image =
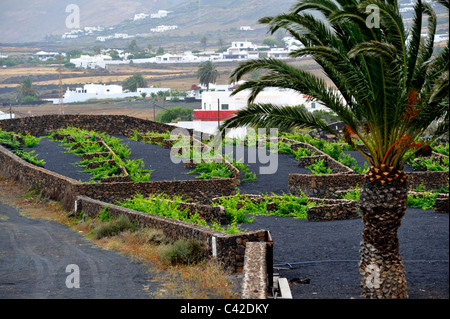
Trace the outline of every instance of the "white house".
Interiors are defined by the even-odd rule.
[[[448,33],[446,34],[436,34],[435,36],[434,43],[438,43],[443,41],[447,41],[449,40],[449,36]]]
[[[173,63],[182,62],[183,58],[183,55],[179,55],[169,54],[168,53],[161,56],[156,56],[155,62],[158,63]]]
[[[138,88],[136,92],[124,92],[122,86],[118,85],[114,85],[96,84],[90,83],[92,84],[87,84],[82,87],[78,87],[73,90],[68,88],[64,95],[63,100],[64,104],[70,103],[85,102],[89,100],[95,99],[99,100],[104,99],[141,97],[141,93],[146,92],[148,97],[152,93],[156,93],[159,91],[171,91],[167,88]],[[58,104],[60,100],[56,99],[52,100],[54,104]]]
[[[259,53],[258,48],[256,45],[251,42],[247,41],[242,41],[244,42],[232,42],[231,47],[228,48],[226,52],[223,53],[223,59],[228,60],[236,60],[259,58]]]
[[[269,57],[281,59],[288,58],[290,52],[284,48],[271,48],[270,51],[267,52],[267,56]]]
[[[110,65],[115,64],[128,64],[129,62],[130,61],[114,60],[113,60],[111,56],[107,55],[98,55],[92,56],[86,55],[82,55],[78,58],[70,59],[70,62],[74,64],[76,68],[83,68],[87,69],[88,68],[92,69],[101,68],[107,68],[109,64]]]
[[[115,39],[119,39],[120,38],[125,39],[132,38],[136,37],[133,35],[129,35],[125,33],[115,33],[114,36]]]
[[[153,88],[138,88],[137,91],[139,94],[146,93],[146,97],[150,97],[152,93],[156,94],[161,91],[170,93],[171,91],[171,89],[169,88],[157,88],[151,87]]]
[[[154,28],[150,29],[151,32],[156,33],[160,33],[172,30],[174,30],[178,29],[178,26],[176,25],[167,26],[165,25],[161,25]]]
[[[141,13],[137,14],[135,14],[133,20],[134,21],[142,20],[147,18],[148,16],[149,18],[149,14]]]
[[[41,62],[42,61],[46,61],[49,59],[53,58],[57,58],[58,57],[60,53],[54,52],[38,51],[40,52],[35,53],[35,54]],[[65,53],[61,53],[62,57],[63,56],[67,55]]]
[[[233,86],[229,86],[225,89],[204,91],[201,94],[201,110],[194,110],[194,117],[199,120],[206,121],[216,121],[219,115],[221,120],[231,117],[235,112],[246,107],[250,91],[250,90],[242,91],[232,96],[229,94],[237,88],[237,85]],[[267,88],[260,92],[254,102],[263,104],[265,103],[269,103],[281,106],[295,106],[304,105],[308,111],[323,110],[327,110],[327,107],[317,102],[310,101],[308,96],[289,89]]]
[[[101,42],[105,42],[106,40],[113,39],[114,37],[110,35],[111,36],[98,36],[96,39],[96,40]]]
[[[243,31],[251,31],[255,29],[251,28],[251,26],[240,26],[240,30]]]
[[[15,114],[14,113],[8,114],[10,113],[5,113],[1,111],[0,112],[0,120],[11,119],[11,118],[15,118]]]
[[[158,12],[156,13],[152,13],[150,16],[151,19],[158,19],[160,18],[167,17],[167,16],[171,11],[162,10],[158,10]]]

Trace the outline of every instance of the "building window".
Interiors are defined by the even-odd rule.
[[[314,109],[316,108],[316,103],[314,102],[312,103],[311,104],[311,108]]]
[[[229,108],[229,104],[221,104],[221,109],[224,110],[228,110]]]

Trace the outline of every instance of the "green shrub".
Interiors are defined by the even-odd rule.
[[[422,195],[421,196],[417,196],[412,194],[408,194],[408,207],[413,208],[419,208],[424,210],[428,210],[433,209],[435,205],[435,201],[438,196],[438,193],[435,193],[432,192],[428,193],[422,193]]]
[[[171,242],[164,234],[161,230],[151,229],[146,228],[137,232],[138,237],[142,239],[143,239],[145,243],[151,243],[159,245],[166,245],[170,243]]]
[[[202,246],[198,240],[190,239],[181,239],[170,245],[161,246],[159,249],[159,253],[162,260],[173,265],[177,265],[181,264],[188,265],[195,264],[201,261],[204,257],[203,250]]]
[[[110,222],[112,219],[108,211],[108,206],[105,206],[98,214],[100,221],[105,222]]]
[[[341,195],[342,200],[343,199],[352,200],[358,202],[359,200],[361,190],[359,186],[357,185],[358,186],[354,189],[349,191],[343,195]]]
[[[315,175],[325,175],[332,174],[332,170],[325,165],[324,159],[322,159],[317,161],[316,161],[312,164],[306,167],[308,169]]]
[[[233,172],[231,172],[225,163],[207,162],[202,162],[197,164],[195,169],[185,174],[192,174],[197,173],[201,174],[195,178],[200,179],[209,179],[214,176],[217,177],[222,177],[229,178],[232,176]]]
[[[28,134],[27,135],[23,137],[23,142],[24,146],[28,148],[33,148],[40,144],[39,143],[40,141],[43,137],[38,138]]]
[[[449,158],[445,158],[423,157],[423,158],[420,157],[415,160],[412,159],[408,160],[408,164],[410,164],[414,170],[421,170],[424,168],[428,171],[448,171],[449,169]]]
[[[238,226],[231,224],[223,227],[214,223],[208,224],[205,220],[201,218],[198,212],[190,213],[188,209],[181,209],[179,203],[183,201],[181,196],[173,196],[172,198],[165,194],[150,195],[147,199],[142,194],[138,194],[124,202],[118,202],[117,205],[134,210],[150,214],[183,221],[199,225],[208,228],[216,229],[226,233],[235,233],[240,231]]]
[[[443,154],[449,156],[449,143],[445,143],[447,144],[441,144],[434,146],[433,145],[433,150],[438,153]]]
[[[39,160],[37,159],[37,155],[34,155],[36,151],[26,152],[22,150],[14,149],[16,150],[12,150],[12,152],[26,161],[27,161],[37,166],[44,166],[46,162],[43,160]]]
[[[311,202],[306,195],[295,196],[291,194],[284,194],[281,196],[276,196],[272,198],[272,202],[276,203],[276,209],[271,213],[278,216],[288,216],[293,217],[296,219],[307,219],[307,211],[309,207],[313,207],[317,205],[315,202]]]
[[[135,226],[129,219],[126,215],[121,215],[118,219],[112,220],[108,222],[101,225],[93,230],[93,234],[95,239],[100,239],[105,237],[109,237],[117,235],[127,230],[134,230]]]

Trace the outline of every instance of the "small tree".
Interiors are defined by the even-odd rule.
[[[201,43],[203,47],[204,50],[206,50],[207,42],[208,40],[206,36],[203,36],[201,39]]]
[[[18,89],[18,94],[17,98],[20,100],[21,100],[26,97],[30,97],[35,98],[37,97],[37,93],[33,87],[32,80],[29,78],[25,78],[21,83]]]
[[[132,92],[136,92],[137,90],[137,88],[142,88],[147,86],[147,82],[143,76],[139,73],[136,74],[130,77],[124,82],[123,87],[124,90],[128,90]]]
[[[209,89],[209,84],[211,83],[215,83],[217,78],[219,75],[218,71],[215,66],[211,61],[206,61],[202,63],[199,66],[197,74],[197,78],[199,78],[202,85],[206,85],[207,89],[208,91]]]
[[[159,55],[163,55],[165,51],[164,52],[164,48],[160,47],[157,49],[157,50],[156,54]]]

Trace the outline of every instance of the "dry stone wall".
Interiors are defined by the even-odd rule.
[[[177,240],[181,238],[189,238],[196,239],[202,244],[205,254],[211,258],[215,258],[225,266],[235,272],[242,272],[244,265],[246,244],[250,242],[265,242],[268,238],[268,232],[265,230],[260,230],[244,233],[235,234],[231,235],[190,223],[158,216],[148,214],[100,201],[84,196],[79,196],[76,200],[76,207],[75,212],[78,217],[81,212],[85,215],[94,218],[106,207],[110,216],[117,218],[121,215],[126,215],[134,223],[139,227],[144,227],[161,230],[165,236],[173,240]]]
[[[141,132],[153,131],[161,133],[171,131],[176,127],[165,124],[122,115],[44,115],[37,117],[29,117],[4,120],[0,121],[0,128],[5,131],[13,131],[17,133],[28,134],[35,136],[47,136],[49,132],[70,126],[88,130],[102,131],[107,134],[114,135],[121,135],[127,137],[131,137],[135,130]],[[188,130],[191,134],[193,130]]]
[[[294,174],[290,174],[288,182],[290,192],[294,194],[299,194],[302,192],[309,197],[313,197],[334,198],[336,193],[354,188],[357,186],[362,186],[364,181],[364,175],[360,174],[340,174],[318,175]],[[408,189],[413,190],[421,186],[426,190],[439,189],[442,185],[446,185],[449,181],[449,172],[437,172],[430,171],[426,172],[407,172]]]

